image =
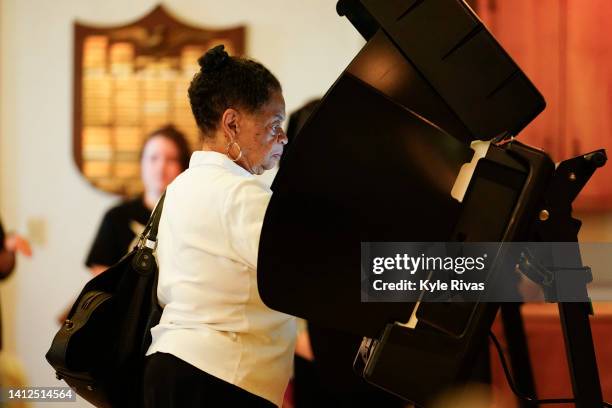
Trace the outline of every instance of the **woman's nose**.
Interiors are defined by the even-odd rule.
[[[282,128],[279,132],[279,133],[277,136],[277,142],[282,144],[285,145],[288,143],[288,138],[284,130]]]

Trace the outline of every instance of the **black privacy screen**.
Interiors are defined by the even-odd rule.
[[[260,242],[258,266],[258,286],[263,300],[269,307],[326,325],[374,337],[391,321],[407,321],[413,308],[409,303],[360,303],[360,242],[365,241],[451,241],[462,210],[461,204],[451,197],[450,193],[462,165],[471,160],[473,153],[468,144],[475,139],[488,140],[503,134],[516,134],[544,108],[544,101],[538,92],[463,2],[454,0],[423,0],[419,1],[362,1],[340,2],[339,6],[369,41],[327,93],[292,144],[273,184],[274,193],[266,214]]]

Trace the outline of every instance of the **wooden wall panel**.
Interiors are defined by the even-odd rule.
[[[485,24],[543,94],[547,102],[547,109],[518,136],[520,140],[546,150],[556,162],[600,148],[606,148],[612,155],[612,0],[537,0],[476,0],[476,10]],[[612,210],[612,163],[602,169],[598,170],[577,201],[576,208],[583,210]]]

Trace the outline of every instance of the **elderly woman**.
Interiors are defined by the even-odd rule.
[[[159,265],[158,298],[164,309],[160,323],[152,329],[152,343],[147,353],[144,377],[145,407],[264,407],[280,405],[291,373],[296,330],[293,318],[265,307],[258,293],[256,272],[258,245],[263,218],[272,192],[254,176],[277,165],[287,139],[281,126],[285,116],[285,105],[279,81],[263,66],[252,60],[228,56],[223,47],[219,46],[208,51],[199,61],[201,69],[190,85],[189,96],[193,113],[202,135],[202,150],[193,153],[188,169],[173,181],[167,189],[159,231],[157,254]]]

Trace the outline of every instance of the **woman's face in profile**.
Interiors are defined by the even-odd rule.
[[[144,147],[141,162],[141,175],[145,191],[159,194],[164,191],[169,184],[182,172],[179,155],[180,157],[179,149],[173,141],[161,135],[150,138]]]
[[[280,91],[274,91],[267,103],[263,105],[259,111],[252,114],[246,114],[240,125],[240,132],[236,139],[243,153],[243,158],[237,162],[255,174],[261,174],[266,170],[274,168],[280,159],[283,152],[283,147],[287,142],[287,137],[282,127],[283,122],[285,119],[285,101]]]

